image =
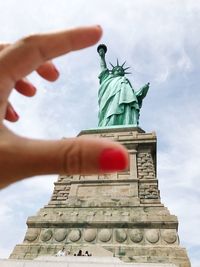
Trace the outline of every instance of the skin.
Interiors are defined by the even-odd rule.
[[[36,140],[16,135],[4,125],[4,119],[14,122],[19,119],[19,115],[15,112],[14,107],[7,101],[14,87],[19,93],[28,97],[32,96],[36,93],[36,89],[32,84],[27,81],[25,77],[32,72],[35,71],[42,77],[49,81],[54,81],[58,78],[59,74],[52,62],[51,59],[65,54],[69,52],[78,50],[93,45],[98,42],[102,34],[102,29],[98,26],[92,27],[85,27],[44,34],[39,34],[25,37],[13,44],[4,44],[0,45],[0,171],[0,188],[3,188],[13,183],[32,176],[47,174],[91,174],[103,172],[100,159],[104,152],[108,150],[118,151],[128,163],[128,155],[126,149],[118,143],[103,139],[82,137],[48,141],[46,140]]]

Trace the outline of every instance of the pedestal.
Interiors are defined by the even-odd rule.
[[[90,249],[94,251],[96,247],[101,247],[105,250],[100,253],[103,257],[106,251],[126,262],[143,263],[171,263],[181,267],[189,267],[190,263],[185,249],[179,246],[178,227],[178,221],[176,216],[170,214],[167,208],[161,203],[156,172],[156,137],[155,133],[145,133],[141,128],[125,127],[120,128],[114,127],[105,129],[101,128],[83,131],[78,135],[85,135],[94,137],[108,138],[117,141],[127,147],[130,155],[130,163],[129,168],[125,171],[112,174],[85,176],[76,175],[70,176],[59,176],[58,180],[55,184],[53,195],[49,203],[34,216],[28,218],[27,223],[28,229],[23,243],[16,246],[10,257],[12,259],[33,259],[42,255],[53,255],[64,246],[72,255],[80,250],[84,251]]]

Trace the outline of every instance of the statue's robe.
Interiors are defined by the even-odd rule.
[[[99,127],[118,125],[127,125],[138,126],[139,122],[139,114],[143,99],[146,95],[149,88],[148,84],[146,85],[136,92],[134,90],[129,80],[124,76],[116,76],[111,73],[106,69],[99,74],[100,86],[98,95],[99,99]]]

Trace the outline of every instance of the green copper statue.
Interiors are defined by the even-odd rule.
[[[105,54],[107,51],[107,47],[103,44],[98,46],[97,50],[100,56],[101,62],[100,61],[101,71],[99,78],[100,82],[100,86],[98,95],[99,99],[99,127],[111,126],[118,125],[129,125],[137,127],[139,124],[140,107],[141,109],[143,99],[146,95],[148,91],[149,87],[149,83],[145,85],[139,90],[135,92],[129,80],[125,76],[125,74],[129,74],[125,71],[129,68],[124,68],[125,62],[120,66],[118,60],[116,67],[111,64],[112,70],[110,71],[107,67],[105,59]]]

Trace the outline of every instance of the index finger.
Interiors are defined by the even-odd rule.
[[[18,80],[27,75],[40,66],[44,62],[51,59],[72,51],[78,50],[92,45],[96,43],[100,39],[102,32],[101,28],[98,26],[94,26],[92,27],[82,27],[74,29],[61,31],[52,33],[31,35],[20,40],[14,44],[7,47],[0,52],[0,97],[1,101],[0,105],[0,117],[2,120],[2,106],[3,102],[7,100],[11,90],[16,82]],[[3,108],[5,112],[5,104]]]

